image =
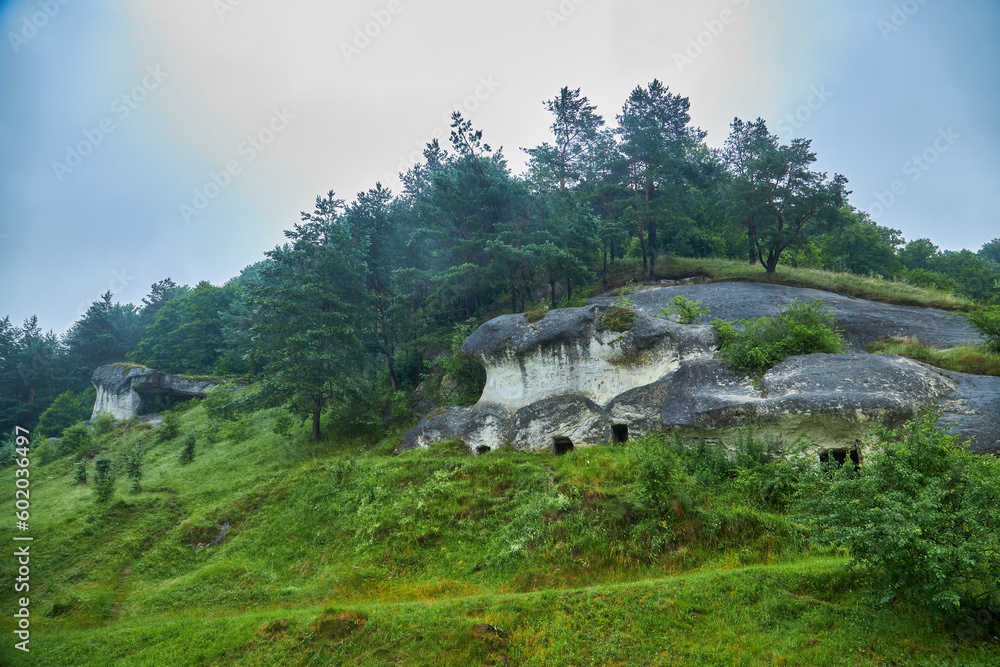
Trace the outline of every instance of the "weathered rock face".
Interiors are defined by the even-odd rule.
[[[487,371],[487,381],[480,404],[493,404],[515,410],[548,398],[568,394],[583,396],[603,407],[626,391],[649,384],[677,370],[686,360],[710,355],[719,342],[713,327],[692,327],[647,317],[639,318],[629,332],[617,333],[600,324],[607,307],[590,306],[551,311],[537,323],[528,323],[523,315],[502,316],[484,324],[463,343],[463,350],[484,365]]]
[[[137,416],[139,408],[144,398],[148,396],[205,397],[208,391],[220,383],[197,381],[181,376],[161,373],[152,369],[117,365],[108,365],[97,368],[92,378],[92,383],[97,391],[97,396],[92,419],[103,413],[112,414],[116,419],[123,420]]]
[[[654,316],[676,296],[683,295],[702,304],[711,311],[700,319],[706,323],[715,318],[731,321],[774,315],[794,300],[802,302],[818,297],[833,311],[837,324],[853,352],[864,352],[867,344],[889,337],[914,338],[928,345],[944,347],[981,342],[982,338],[967,321],[951,313],[934,309],[878,303],[819,290],[758,283],[715,283],[646,289],[631,296],[636,310]],[[616,300],[612,297],[597,297],[591,303],[611,304]]]
[[[532,325],[521,314],[492,319],[468,338],[463,348],[487,368],[487,384],[480,402],[469,408],[452,408],[426,418],[404,437],[404,448],[423,446],[442,439],[460,438],[477,452],[509,444],[523,450],[560,452],[576,446],[618,441],[660,428],[680,427],[693,434],[720,441],[752,422],[769,439],[789,443],[806,434],[818,449],[853,449],[873,422],[896,426],[929,405],[947,404],[943,423],[958,422],[963,437],[975,436],[973,448],[980,452],[1000,451],[1000,379],[943,372],[897,355],[868,355],[857,349],[888,335],[913,336],[934,344],[975,341],[979,337],[963,320],[917,308],[900,310],[854,299],[836,302],[834,310],[855,352],[842,355],[815,354],[788,358],[767,372],[757,385],[732,374],[724,363],[713,357],[719,343],[713,327],[677,324],[649,316],[667,304],[678,291],[650,290],[635,295],[638,316],[631,332],[615,333],[600,324],[608,306],[603,300],[588,307],[552,311]],[[760,291],[738,289],[730,296],[739,300],[734,320],[772,314],[794,298],[805,300],[816,291],[760,285]],[[706,294],[688,294],[689,298],[703,298]]]

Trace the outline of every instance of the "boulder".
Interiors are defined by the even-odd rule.
[[[487,382],[479,404],[493,404],[516,410],[547,398],[570,394],[581,395],[603,407],[627,390],[647,385],[677,370],[687,360],[711,354],[718,345],[718,336],[711,326],[685,326],[654,317],[638,317],[629,331],[616,332],[603,325],[601,321],[609,306],[582,307],[549,311],[539,322],[529,323],[523,315],[505,315],[487,322],[466,339],[462,349],[487,369]]]
[[[864,352],[867,344],[890,337],[913,338],[934,347],[948,347],[982,342],[982,338],[967,321],[953,313],[929,308],[879,303],[840,295],[826,291],[760,283],[714,283],[645,289],[631,296],[637,311],[656,316],[661,308],[667,308],[674,297],[681,295],[701,303],[710,312],[699,319],[705,324],[716,318],[731,321],[776,315],[780,309],[794,301],[805,302],[817,296],[833,311],[837,325],[853,352]],[[589,300],[595,304],[611,305],[616,297],[603,296]]]
[[[427,417],[404,437],[403,448],[424,446],[441,439],[461,439],[479,453],[508,444],[523,450],[563,453],[573,447],[620,441],[662,428],[682,430],[689,435],[728,444],[749,424],[773,442],[792,443],[806,435],[819,451],[854,449],[874,422],[895,427],[930,405],[946,405],[942,421],[973,441],[976,452],[1000,452],[1000,379],[948,373],[900,356],[864,353],[864,345],[887,336],[912,337],[937,346],[980,341],[980,337],[964,320],[940,311],[868,302],[819,291],[754,284],[719,284],[650,289],[632,295],[637,316],[629,332],[614,332],[601,319],[614,304],[610,299],[597,299],[585,307],[549,311],[541,320],[530,324],[523,315],[505,315],[484,324],[466,340],[462,348],[486,367],[487,381],[480,402],[468,408],[452,407]],[[783,305],[817,295],[831,308],[852,349],[845,355],[818,354],[790,357],[769,370],[757,384],[734,374],[715,355],[720,342],[713,326],[677,324],[654,316],[681,292],[713,309],[710,315],[736,320],[776,314]]]
[[[112,414],[116,419],[123,420],[138,416],[139,407],[146,396],[172,396],[184,398],[205,397],[210,389],[222,382],[198,380],[179,375],[161,373],[155,370],[140,366],[120,364],[113,364],[99,367],[92,376],[92,383],[97,393],[92,419],[103,413]]]

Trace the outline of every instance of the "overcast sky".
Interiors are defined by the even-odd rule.
[[[1000,4],[994,0],[710,0],[706,1],[508,0],[504,2],[253,0],[0,0],[0,313],[18,322],[37,313],[44,328],[62,332],[109,288],[117,301],[139,303],[152,283],[169,276],[180,284],[221,284],[283,240],[282,232],[329,189],[348,200],[380,181],[396,189],[396,172],[409,167],[429,138],[447,135],[447,116],[459,107],[494,147],[501,145],[516,173],[525,165],[521,149],[547,141],[550,119],[541,104],[563,86],[580,87],[611,123],[631,89],[657,78],[691,101],[692,120],[708,132],[708,144],[721,146],[733,118],[764,118],[781,139],[812,138],[820,169],[848,176],[852,203],[910,239],[928,237],[944,249],[977,249],[1000,234],[1000,131]]]

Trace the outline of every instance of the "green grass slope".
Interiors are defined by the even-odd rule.
[[[182,408],[175,438],[131,423],[97,439],[97,447],[120,467],[124,454],[140,443],[145,449],[141,490],[133,493],[122,471],[110,502],[97,504],[92,482],[75,484],[71,454],[32,469],[32,654],[0,647],[2,664],[87,665],[678,664],[997,664],[1000,649],[971,631],[942,626],[902,601],[890,610],[871,610],[863,604],[864,590],[834,554],[815,548],[787,513],[789,465],[772,462],[762,446],[748,438],[735,463],[707,446],[688,451],[654,436],[622,445],[580,449],[562,457],[503,450],[472,458],[462,443],[443,443],[430,450],[393,454],[393,438],[372,451],[346,440],[313,446],[305,433],[274,434],[275,410],[224,421],[196,402]],[[183,442],[192,433],[198,441],[194,463],[180,465]],[[11,558],[0,560],[3,577],[13,577],[15,564]],[[13,468],[0,470],[0,482],[14,488]]]

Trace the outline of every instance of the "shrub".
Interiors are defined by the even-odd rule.
[[[538,322],[544,318],[548,311],[547,307],[541,306],[539,307],[526,310],[525,315],[526,319],[529,324]]]
[[[603,314],[601,321],[602,325],[616,332],[623,333],[631,330],[636,318],[636,312],[630,309],[619,307],[613,307]]]
[[[681,457],[675,449],[668,445],[662,433],[648,433],[631,444],[637,455],[638,465],[636,479],[641,499],[651,509],[661,514],[665,513],[677,490],[678,484],[677,472],[684,470]]]
[[[463,324],[457,324],[451,336],[450,343],[451,354],[445,353],[434,359],[432,365],[441,377],[439,403],[445,405],[471,405],[477,402],[481,396],[486,380],[486,373],[483,366],[464,353],[461,346],[464,341],[477,327],[474,318]]]
[[[77,461],[74,466],[74,480],[76,484],[83,485],[87,483],[87,459],[82,459],[84,460]]]
[[[842,353],[846,346],[840,332],[836,327],[833,312],[824,306],[819,298],[814,298],[805,303],[792,302],[775,317],[764,317],[751,320],[739,320],[742,329],[736,328],[733,324],[719,319],[712,321],[722,340],[720,355],[734,371],[753,376],[759,377],[787,356],[817,353]]]
[[[89,418],[94,407],[95,393],[94,388],[77,394],[70,390],[60,394],[46,410],[40,415],[38,425],[35,430],[35,437],[57,437],[66,428]]]
[[[110,459],[106,457],[100,457],[95,462],[95,494],[97,502],[102,503],[108,502],[113,497],[116,477],[112,467],[112,463]]]
[[[47,440],[39,446],[35,452],[38,458],[38,462],[42,465],[50,463],[60,457],[64,453],[58,440]]]
[[[286,412],[282,411],[275,419],[271,428],[276,435],[287,436],[291,434],[298,423],[291,415]]]
[[[196,439],[194,434],[188,434],[184,441],[184,448],[181,453],[180,458],[180,465],[186,465],[192,463],[195,457],[195,453]]]
[[[971,323],[976,330],[987,339],[986,345],[989,350],[1000,353],[1000,305],[974,306],[968,313],[959,313]]]
[[[104,435],[112,432],[117,424],[116,418],[112,415],[108,413],[100,413],[92,422],[92,424],[94,431],[97,435]]]
[[[169,411],[162,414],[162,423],[157,434],[159,442],[165,442],[174,438],[179,434],[180,426],[180,419],[178,414]]]
[[[132,492],[139,492],[141,489],[141,480],[143,476],[142,466],[144,451],[142,444],[138,443],[131,448],[125,455],[124,463],[126,472],[129,478],[132,482]]]
[[[2,443],[0,443],[0,466],[5,466],[14,465],[19,456],[16,450],[16,432],[13,428],[9,433],[4,436]]]
[[[702,302],[689,300],[685,295],[679,295],[671,299],[671,305],[666,308],[661,308],[659,314],[661,318],[668,319],[672,314],[677,314],[679,323],[684,324],[691,324],[696,323],[701,316],[708,314],[710,310],[701,306]]]
[[[81,424],[77,424],[66,429],[63,432],[60,444],[61,453],[69,453],[86,452],[92,443],[92,436],[90,430],[85,426]]]
[[[851,565],[870,579],[882,604],[905,596],[943,616],[1000,605],[1000,512],[996,510],[1000,494],[1000,461],[992,457],[974,455],[954,437],[935,426],[940,414],[926,411],[897,431],[883,435],[858,470],[846,465],[835,473],[818,469],[804,479],[798,496],[797,513],[815,528],[815,538],[851,551]]]
[[[234,420],[224,422],[220,429],[220,432],[223,439],[228,440],[234,443],[241,443],[251,438],[254,434],[254,428],[248,416],[242,416]]]

